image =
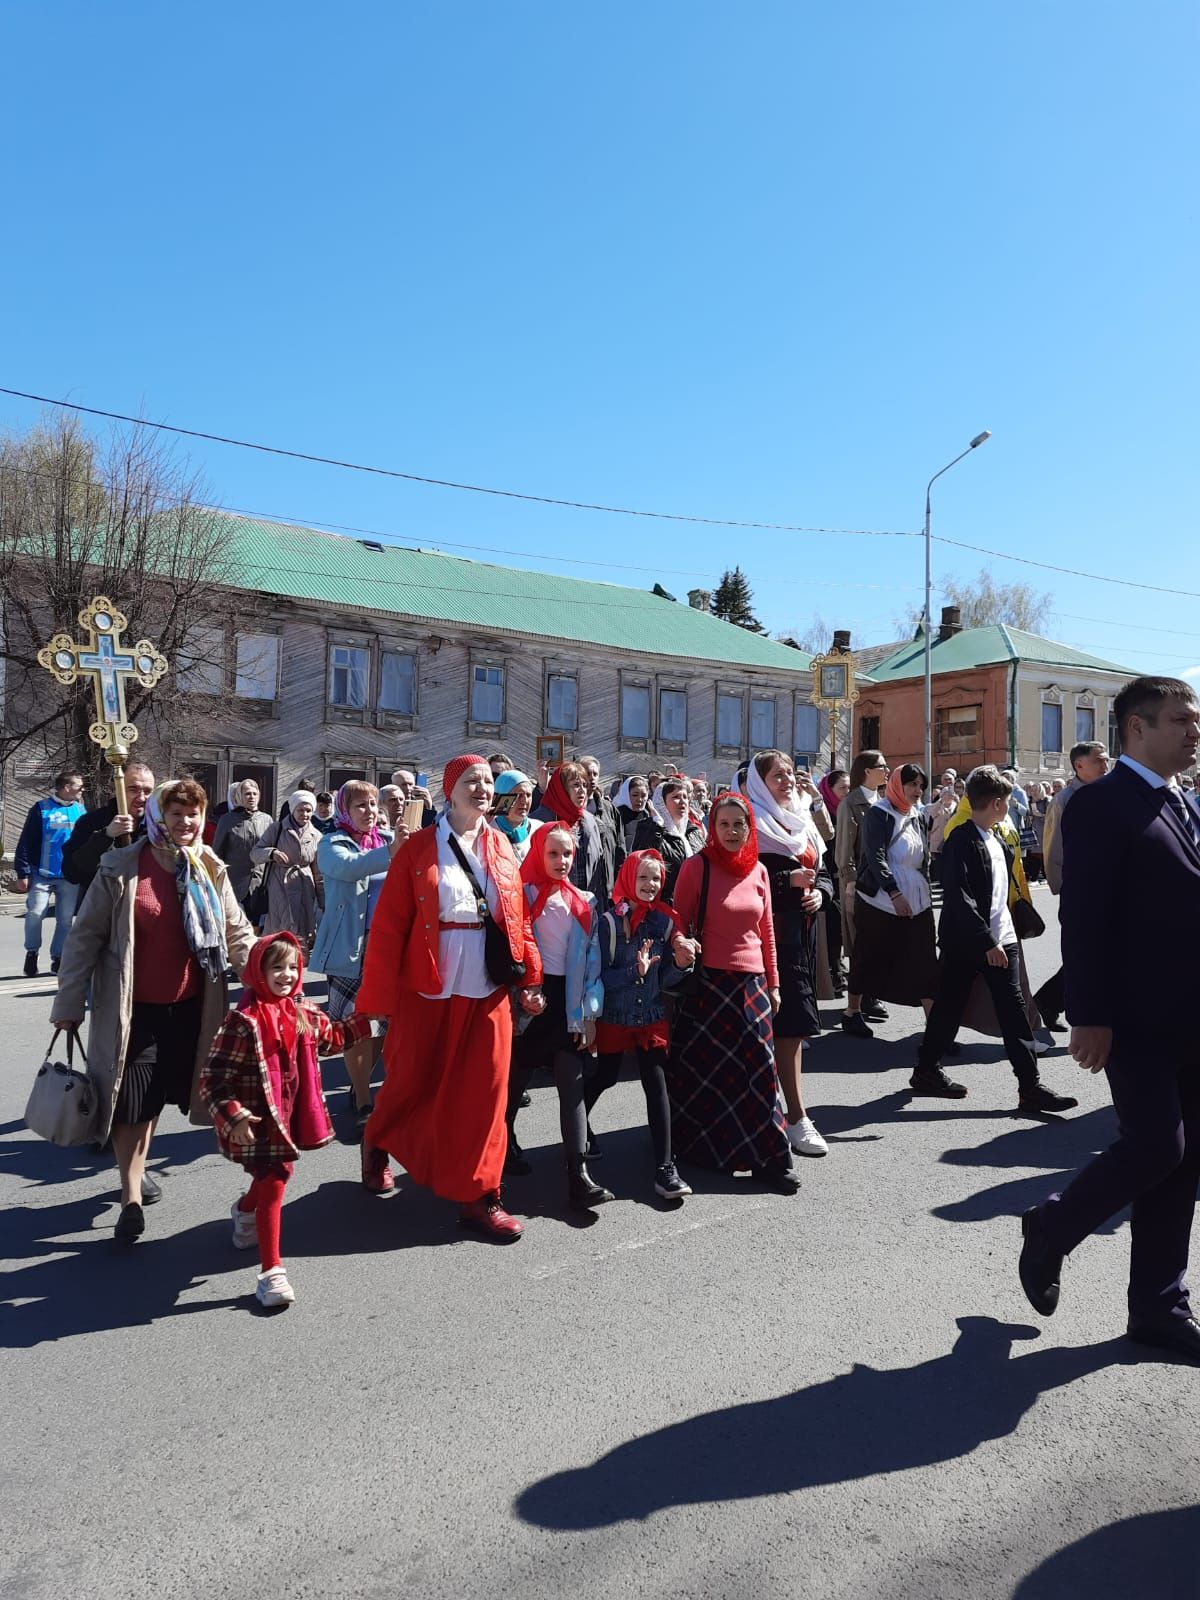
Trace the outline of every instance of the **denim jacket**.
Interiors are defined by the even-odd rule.
[[[661,1021],[665,1014],[664,995],[684,974],[675,964],[670,947],[674,924],[663,913],[651,910],[640,924],[636,933],[627,939],[625,932],[625,918],[609,911],[600,921],[599,938],[604,1001],[603,1019],[607,1024],[636,1027]],[[651,942],[651,954],[660,956],[641,983],[637,981],[636,958],[638,950],[648,938]]]
[[[586,934],[577,918],[571,917],[568,941],[565,980],[567,1024],[570,1031],[581,1029],[585,1019],[596,1019],[602,1012],[605,991],[600,979],[601,958],[598,936],[600,921],[594,896],[590,892],[580,891],[588,902],[592,913],[590,933]],[[538,896],[538,889],[533,885],[525,885],[525,894],[531,906]],[[539,924],[535,921],[532,925],[536,939]]]

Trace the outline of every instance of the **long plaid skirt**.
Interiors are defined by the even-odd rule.
[[[785,1169],[791,1166],[790,1147],[779,1099],[768,990],[765,975],[702,969],[700,988],[682,1002],[673,1021],[666,1077],[672,1117],[672,1141],[676,1155],[697,1165],[730,1172],[753,1168]]]

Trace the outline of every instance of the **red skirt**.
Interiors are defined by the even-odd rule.
[[[513,1023],[506,989],[481,999],[430,1000],[415,994],[406,996],[401,1009],[391,1018],[384,1046],[385,1076],[364,1134],[365,1141],[392,1154],[415,1180],[443,1198],[463,1204],[499,1189],[507,1143],[505,1120]]]
[[[656,1022],[640,1025],[620,1025],[598,1020],[596,1026],[595,1049],[597,1054],[621,1054],[638,1049],[668,1049],[670,1040],[669,1025],[665,1018]]]

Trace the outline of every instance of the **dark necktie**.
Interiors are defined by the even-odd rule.
[[[1193,842],[1200,845],[1200,834],[1197,829],[1200,819],[1186,801],[1181,790],[1173,786],[1167,785],[1165,792],[1166,801],[1178,819],[1184,826]]]

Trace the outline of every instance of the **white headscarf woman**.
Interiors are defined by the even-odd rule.
[[[810,843],[815,844],[818,862],[823,854],[825,846],[811,817],[811,801],[808,795],[797,789],[793,790],[789,806],[785,806],[771,792],[764,778],[760,775],[756,762],[752,760],[742,785],[742,791],[753,808],[758,835],[760,853],[772,853],[798,858]]]
[[[687,842],[687,833],[692,824],[690,813],[690,786],[686,777],[672,776],[665,779],[655,790],[648,808],[656,817],[666,834],[673,835]],[[688,802],[681,818],[666,803],[664,791],[669,785],[674,790],[682,790]]]
[[[661,811],[656,811],[653,800],[648,798],[640,813],[632,804],[630,793],[632,784],[639,784],[649,792],[646,778],[639,774],[634,774],[624,780],[615,797],[614,804],[618,810],[624,808],[636,815],[657,815],[661,821]],[[661,785],[655,793],[661,795]]]

